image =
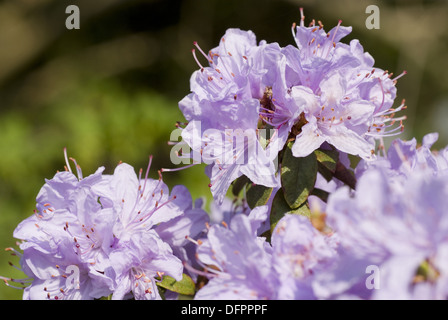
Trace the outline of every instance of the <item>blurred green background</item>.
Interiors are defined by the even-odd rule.
[[[33,213],[35,198],[45,179],[64,169],[63,147],[67,147],[69,155],[76,158],[86,176],[104,164],[107,173],[111,173],[119,161],[128,162],[137,170],[146,167],[150,153],[154,156],[151,177],[157,176],[157,170],[163,167],[172,167],[169,156],[171,147],[167,143],[176,121],[183,119],[177,104],[189,91],[189,77],[197,67],[191,55],[192,43],[196,40],[206,50],[215,47],[227,28],[234,27],[253,30],[258,38],[283,45],[294,44],[290,29],[292,22],[299,22],[299,8],[304,6],[307,23],[314,18],[323,22],[328,32],[341,18],[344,25],[353,25],[353,31],[343,42],[358,38],[366,50],[372,54],[378,67],[398,74],[407,69],[409,74],[399,80],[397,104],[405,97],[408,107],[403,139],[415,137],[420,141],[425,133],[436,131],[441,135],[434,148],[439,149],[448,144],[448,63],[448,2],[415,0],[388,1],[362,0],[225,0],[94,0],[2,0],[0,4],[0,249],[0,275],[18,277],[24,275],[9,266],[8,261],[19,262],[2,249],[15,245],[12,233],[17,224]],[[180,183],[190,188],[194,198],[204,196],[210,201],[208,182],[201,165],[187,170],[164,174],[164,179],[170,187]],[[80,30],[67,30],[65,8],[72,3],[80,8],[81,26]],[[367,6],[373,4],[380,8],[380,29],[368,30],[365,25]],[[23,292],[7,287],[0,282],[0,299],[20,299]]]

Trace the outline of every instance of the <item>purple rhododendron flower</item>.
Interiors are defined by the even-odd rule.
[[[285,215],[278,223],[272,234],[272,267],[278,282],[277,287],[277,293],[275,298],[280,300],[315,299],[317,298],[313,288],[314,276],[334,265],[337,257],[336,247],[331,238],[333,234],[327,235],[320,232],[313,226],[307,217],[296,215]]]
[[[337,233],[340,241],[338,266],[327,274],[321,288],[327,298],[342,296],[354,296],[366,299],[446,299],[447,270],[444,261],[448,245],[447,231],[448,217],[444,208],[448,191],[447,176],[445,171],[435,174],[430,164],[418,165],[408,172],[406,177],[390,175],[390,169],[383,166],[369,168],[359,179],[356,191],[352,192],[345,188],[340,188],[330,196],[326,212],[328,225]],[[378,268],[377,288],[373,289],[366,285],[367,280],[366,270],[370,265]]]
[[[196,250],[194,240],[202,237],[205,233],[207,224],[210,222],[210,218],[206,211],[204,211],[202,199],[197,199],[193,207],[191,196],[187,189],[183,186],[175,186],[172,193],[181,194],[181,191],[177,191],[176,188],[181,188],[184,195],[184,199],[183,201],[186,206],[183,214],[169,221],[160,224],[154,229],[164,242],[170,245],[173,251],[173,254],[183,262],[197,267],[195,254]],[[189,270],[184,270],[193,280],[197,280],[196,274],[187,272]]]
[[[283,90],[273,91],[273,96],[276,100],[287,93],[290,97],[282,99],[288,101],[288,114],[294,115],[294,124],[288,123],[289,128],[296,136],[292,151],[295,157],[303,157],[320,147],[323,142],[328,142],[339,150],[349,154],[358,155],[364,159],[371,159],[375,149],[375,138],[380,138],[398,133],[403,129],[402,122],[406,117],[394,118],[391,114],[405,108],[404,102],[395,109],[391,108],[396,95],[395,81],[401,76],[391,79],[389,73],[374,67],[374,59],[364,51],[358,40],[352,40],[349,46],[338,41],[351,32],[351,28],[341,26],[341,22],[327,34],[320,23],[316,26],[314,20],[309,28],[304,26],[303,14],[295,36],[298,49],[290,46],[282,50],[286,57],[287,71]],[[278,116],[283,113],[285,108],[276,109],[274,104],[274,114]],[[398,126],[392,127],[395,122]],[[293,130],[298,125],[297,129]]]
[[[214,200],[210,205],[210,222],[213,224],[218,224],[223,222],[223,221],[227,224],[229,224],[233,217],[238,214],[243,214],[247,215],[251,212],[250,208],[246,202],[239,202],[235,200],[231,200],[229,197],[225,197],[223,203],[219,204]]]
[[[181,188],[172,189],[171,196],[168,187],[163,181],[161,177],[157,180],[142,176],[138,177],[132,167],[124,163],[120,163],[116,168],[113,175],[105,177],[102,182],[97,184],[94,189],[95,193],[99,196],[103,209],[111,209],[115,211],[117,215],[117,222],[114,226],[114,234],[119,240],[123,241],[127,239],[135,232],[150,230],[159,224],[170,220],[182,215],[183,211],[189,204],[184,202],[183,194],[184,190],[182,190],[182,197],[174,193]]]
[[[94,269],[90,264],[83,261],[78,254],[74,253],[71,241],[66,238],[61,240],[58,252],[44,252],[38,245],[30,245],[26,247],[22,253],[16,252],[20,257],[22,269],[29,278],[28,282],[33,282],[24,289],[23,300],[65,299],[72,300],[89,300],[109,295],[112,280],[102,273]]]
[[[191,93],[178,103],[188,123],[182,132],[182,137],[192,150],[191,156],[209,164],[206,171],[211,181],[211,191],[217,201],[221,203],[232,181],[244,174],[254,183],[270,187],[277,187],[275,159],[288,140],[295,140],[292,150],[295,157],[304,157],[320,147],[325,141],[344,153],[357,155],[366,160],[374,159],[377,139],[383,145],[382,138],[398,134],[402,131],[404,116],[396,118],[395,114],[405,108],[404,99],[400,106],[392,108],[396,95],[396,82],[405,72],[394,78],[388,72],[375,67],[373,58],[356,39],[347,44],[339,41],[351,32],[351,27],[342,27],[341,22],[327,33],[321,23],[312,22],[309,27],[305,27],[302,9],[300,26],[293,26],[293,33],[297,46],[280,47],[277,43],[262,41],[257,45],[254,32],[235,29],[228,29],[219,45],[207,54],[195,43],[197,48],[210,64],[206,67],[202,66],[193,49],[194,56],[200,69],[193,73],[190,81]]]
[[[161,299],[156,283],[156,277],[162,277],[166,274],[177,280],[181,280],[183,271],[183,266],[181,260],[174,255],[170,246],[162,240],[158,234],[152,230],[147,231],[134,232],[127,240],[118,244],[110,256],[111,263],[116,274],[117,286],[113,292],[112,299],[116,300],[120,300],[124,298],[131,292],[136,300],[144,300]]]
[[[191,93],[179,102],[179,106],[189,124],[183,129],[182,137],[192,149],[194,153],[199,154],[201,160],[208,164],[207,173],[211,180],[210,187],[215,199],[221,203],[232,181],[244,174],[255,183],[273,187],[278,185],[274,160],[283,144],[274,143],[277,136],[274,132],[270,138],[259,130],[260,101],[263,97],[266,88],[270,80],[269,69],[275,67],[277,56],[281,55],[280,48],[277,44],[268,44],[263,40],[257,45],[254,32],[235,29],[229,29],[223,37],[218,47],[206,54],[197,46],[209,63],[209,67],[203,67],[195,56],[200,68],[191,77]],[[270,139],[270,143],[266,143],[263,139]]]
[[[35,299],[47,298],[52,299],[92,299],[112,295],[112,299],[161,299],[156,284],[166,274],[177,280],[182,279],[183,267],[182,261],[190,261],[185,249],[191,243],[185,240],[185,236],[197,237],[204,228],[208,217],[200,202],[196,202],[197,207],[193,208],[192,197],[184,186],[175,186],[170,192],[161,177],[157,180],[142,176],[142,169],[138,178],[132,167],[124,163],[118,164],[113,175],[103,175],[103,166],[93,174],[84,178],[80,168],[76,163],[78,178],[73,174],[67,161],[67,172],[57,172],[54,178],[47,181],[38,194],[35,214],[21,222],[14,232],[14,236],[23,241],[20,246],[24,254],[15,251],[21,258],[21,267],[30,278],[18,282],[23,284],[31,282],[24,292],[24,298]],[[70,275],[70,270],[76,270],[76,287],[72,286],[72,282],[64,282]],[[13,280],[1,277],[6,282]]]
[[[113,286],[113,279],[109,278],[108,269],[110,265],[108,258],[114,240],[112,230],[115,220],[114,214],[109,210],[102,210],[97,197],[92,191],[93,186],[101,181],[104,168],[100,168],[93,174],[84,178],[80,168],[76,163],[78,177],[73,174],[68,163],[67,164],[69,171],[57,173],[53,179],[47,180],[37,196],[35,214],[21,222],[14,231],[14,237],[23,241],[19,246],[23,251],[21,262],[23,270],[29,270],[28,276],[37,278],[26,291],[24,297],[33,298],[44,297],[57,298],[54,285],[50,282],[61,283],[63,279],[50,276],[54,273],[49,272],[60,265],[63,271],[68,266],[70,261],[81,270],[80,274],[87,274],[101,279],[102,285],[97,281],[95,286],[99,288],[108,288],[100,291],[102,295],[96,296],[97,292],[91,290],[92,294],[75,293],[63,294],[58,298],[76,298],[91,299],[110,294],[110,290]],[[52,291],[38,293],[36,288],[44,289],[52,287]],[[43,264],[34,262],[43,261],[45,256],[49,260]],[[60,293],[66,292],[65,286],[60,286]],[[46,282],[44,286],[36,285],[42,281]],[[89,286],[89,280],[85,279],[85,286]],[[50,267],[51,261],[57,261]],[[84,287],[79,290],[84,291]]]
[[[104,209],[111,209],[115,211],[117,216],[117,221],[114,225],[113,232],[115,240],[111,246],[113,250],[110,254],[111,267],[116,274],[117,286],[113,294],[112,299],[122,299],[132,290],[135,299],[160,299],[154,278],[156,276],[166,274],[178,280],[182,277],[183,266],[179,258],[175,257],[170,246],[164,242],[154,230],[156,226],[182,215],[184,208],[189,205],[184,203],[182,197],[177,198],[176,194],[169,194],[168,188],[163,182],[161,178],[157,180],[147,178],[137,177],[133,167],[121,162],[117,167],[113,175],[105,178],[102,182],[95,186],[95,192],[98,196]]]
[[[259,208],[255,207],[252,211],[246,201],[235,201],[225,197],[223,204],[219,204],[215,201],[212,202],[210,206],[210,222],[213,224],[220,224],[218,223],[230,224],[233,217],[237,215],[242,214],[248,216],[252,223],[260,224],[257,230],[257,235],[261,235],[270,228],[269,215],[271,208],[273,197],[272,195],[271,197],[265,206]],[[275,194],[277,190],[273,190],[272,194]]]
[[[270,298],[274,292],[271,273],[270,262],[271,254],[269,245],[264,238],[257,237],[257,230],[259,226],[259,221],[253,221],[247,216],[243,214],[236,214],[229,224],[213,224],[208,231],[206,239],[201,239],[197,248],[198,260],[205,272],[195,271],[204,275],[209,279],[208,283],[197,292],[194,299],[240,299],[249,300]],[[263,210],[266,218],[267,210]]]
[[[198,243],[197,252],[198,259],[205,272],[195,271],[209,278],[208,283],[198,291],[194,299],[316,299],[313,287],[314,275],[332,264],[336,257],[336,252],[334,243],[329,236],[321,233],[312,225],[308,218],[296,215],[287,215],[280,220],[273,232],[271,245],[263,238],[257,236],[260,225],[266,218],[267,206],[261,206],[253,209],[249,215],[237,214],[232,218],[229,225],[216,224],[210,227],[207,238]]]
[[[435,153],[431,151],[431,147],[438,139],[438,133],[429,133],[423,137],[422,145],[417,148],[417,141],[414,137],[410,141],[405,141],[400,139],[396,139],[392,141],[388,150],[383,155],[379,155],[376,161],[367,161],[361,160],[355,169],[355,173],[358,179],[367,170],[370,168],[380,167],[388,170],[388,175],[396,177],[393,181],[399,182],[399,177],[405,180],[409,174],[413,172],[417,168],[425,168],[434,175],[446,170],[446,154],[443,149],[441,152]]]

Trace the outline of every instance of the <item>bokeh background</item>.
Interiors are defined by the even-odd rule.
[[[448,59],[448,0],[398,0],[225,0],[69,0],[2,0],[0,4],[0,249],[0,276],[23,277],[22,273],[11,267],[8,262],[18,263],[18,259],[2,249],[16,244],[11,234],[18,223],[33,213],[36,196],[45,179],[64,169],[63,147],[79,162],[85,175],[92,173],[100,166],[106,166],[106,173],[111,173],[119,161],[128,162],[137,170],[146,167],[149,155],[154,155],[150,176],[156,177],[158,168],[172,167],[169,156],[171,148],[167,143],[177,120],[184,120],[177,104],[189,91],[189,78],[197,66],[190,54],[195,40],[206,50],[215,47],[227,28],[234,27],[254,31],[258,39],[283,45],[294,44],[290,29],[293,22],[299,22],[299,8],[304,7],[307,23],[312,19],[321,20],[328,32],[341,18],[346,26],[353,26],[353,32],[342,41],[359,38],[366,51],[372,54],[378,67],[398,74],[405,70],[409,73],[398,81],[397,106],[404,97],[408,106],[403,139],[415,137],[420,142],[425,133],[437,131],[440,137],[434,148],[439,149],[448,144]],[[190,188],[194,198],[203,196],[210,202],[208,182],[201,165],[187,170],[164,174],[164,179],[170,187],[180,183]],[[81,26],[80,30],[67,30],[65,8],[72,3],[80,8]],[[380,29],[366,29],[366,6],[373,4],[380,8]],[[21,299],[22,291],[9,288],[0,283],[0,299]]]

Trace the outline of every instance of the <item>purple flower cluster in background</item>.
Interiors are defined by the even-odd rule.
[[[280,47],[277,43],[257,42],[253,32],[229,28],[217,47],[205,53],[195,41],[193,55],[200,68],[191,77],[191,93],[178,103],[187,121],[181,129],[185,152],[180,156],[204,162],[214,200],[207,210],[202,198],[194,201],[186,187],[179,185],[169,190],[159,170],[159,179],[148,178],[152,157],[144,176],[141,169],[138,176],[130,165],[121,162],[109,176],[103,167],[85,178],[75,160],[66,158],[66,171],[56,173],[38,192],[35,214],[20,223],[14,232],[14,237],[21,240],[20,251],[8,248],[20,258],[20,266],[28,279],[1,278],[9,285],[15,281],[24,291],[24,299],[176,299],[179,294],[195,299],[265,299],[280,300],[303,299],[448,299],[448,215],[445,209],[448,197],[448,147],[439,151],[430,150],[439,137],[437,133],[427,134],[419,146],[415,138],[409,141],[396,138],[386,150],[383,138],[401,133],[405,116],[394,115],[406,107],[403,100],[395,109],[396,82],[406,71],[397,77],[374,66],[374,60],[355,39],[346,44],[340,41],[352,31],[340,22],[327,33],[319,20],[306,27],[301,9],[301,22],[292,28],[295,46]],[[76,172],[72,172],[70,160],[75,164]]]

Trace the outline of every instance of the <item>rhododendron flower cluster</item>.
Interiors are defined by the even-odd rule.
[[[293,45],[282,47],[277,43],[257,42],[255,33],[234,28],[227,30],[217,46],[206,52],[194,41],[193,58],[199,67],[191,76],[189,93],[178,103],[186,121],[178,122],[182,139],[177,157],[190,161],[186,167],[159,169],[159,179],[148,178],[152,157],[145,172],[124,163],[119,163],[112,174],[104,174],[104,167],[85,177],[76,161],[65,154],[65,169],[46,181],[37,196],[35,213],[20,223],[14,232],[19,248],[7,248],[20,258],[19,267],[27,276],[22,279],[1,278],[7,285],[24,290],[23,299],[176,299],[180,297],[201,300],[267,299],[272,300],[323,299],[448,299],[448,214],[445,209],[448,197],[448,148],[437,151],[431,149],[438,138],[437,132],[427,134],[419,146],[416,138],[406,141],[396,137],[387,149],[382,138],[401,134],[406,115],[396,115],[407,108],[403,99],[397,104],[397,80],[407,72],[396,76],[375,66],[374,58],[364,50],[359,40],[341,42],[353,30],[340,22],[328,32],[320,21],[305,26],[305,18],[301,9],[301,21],[292,27]],[[170,187],[164,183],[162,173],[184,169],[203,163],[213,201],[207,205],[203,199],[193,200],[188,189],[181,185]]]

